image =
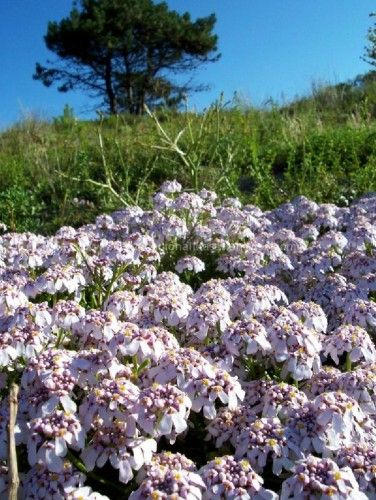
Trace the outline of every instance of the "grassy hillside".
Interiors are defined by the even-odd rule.
[[[151,192],[166,178],[175,178],[193,190],[204,186],[215,190],[225,196],[239,196],[244,202],[257,204],[264,208],[271,208],[299,194],[303,194],[317,201],[344,204],[365,192],[376,190],[376,73],[370,73],[351,82],[334,86],[322,86],[314,88],[311,95],[282,107],[270,105],[263,109],[251,109],[236,102],[226,106],[216,103],[203,114],[159,110],[154,116],[121,116],[89,122],[77,121],[68,109],[51,123],[30,119],[17,124],[0,135],[0,220],[13,230],[28,230],[47,233],[62,225],[77,225],[92,220],[95,214],[112,210],[127,203],[147,205]]]

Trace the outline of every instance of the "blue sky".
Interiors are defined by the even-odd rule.
[[[189,11],[193,17],[204,16],[214,12],[217,16],[216,32],[219,37],[219,48],[222,54],[221,60],[197,71],[195,81],[211,84],[211,91],[193,95],[190,99],[190,106],[201,109],[211,104],[223,91],[226,99],[230,99],[236,90],[248,103],[259,105],[270,98],[281,102],[309,92],[313,82],[326,82],[337,83],[354,77],[369,70],[370,66],[361,60],[366,42],[367,29],[371,26],[373,20],[367,15],[376,9],[375,0],[168,0],[169,7],[181,11]],[[68,14],[72,5],[72,0],[0,0],[0,31],[1,35],[0,56],[0,128],[4,128],[31,113],[43,118],[60,115],[65,104],[72,106],[76,115],[83,118],[91,116],[89,110],[94,105],[84,94],[73,92],[66,94],[58,93],[55,87],[45,88],[41,83],[32,80],[35,62],[43,62],[52,55],[45,49],[43,39],[49,20],[59,20]]]

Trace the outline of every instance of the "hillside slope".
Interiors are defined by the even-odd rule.
[[[334,86],[315,86],[310,95],[283,106],[268,104],[262,109],[251,108],[235,101],[227,105],[217,102],[202,114],[159,110],[152,116],[135,117],[122,115],[90,122],[77,121],[69,108],[51,123],[30,119],[18,123],[0,135],[0,220],[13,230],[29,230],[48,233],[63,225],[76,225],[91,220],[95,214],[112,210],[127,203],[146,205],[153,190],[165,179],[177,178],[186,188],[197,189],[203,186],[214,189],[224,196],[239,196],[244,202],[257,204],[264,208],[271,208],[298,195],[304,195],[317,201],[344,204],[365,193],[376,189],[376,72],[371,72],[352,81]]]

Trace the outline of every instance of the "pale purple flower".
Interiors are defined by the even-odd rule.
[[[170,272],[159,274],[154,282],[144,287],[143,291],[143,295],[141,299],[139,308],[143,315],[155,324],[160,325],[165,324],[171,326],[177,326],[184,323],[189,313],[190,309],[189,297],[193,292],[190,287],[179,280],[178,276]]]
[[[109,215],[108,214],[104,214],[96,217],[95,222],[95,224],[98,228],[103,229],[109,229],[113,226],[114,222],[113,218]]]
[[[267,338],[267,333],[264,327],[255,319],[246,319],[236,321],[227,327],[221,336],[222,341],[230,353],[236,356],[255,356],[258,352],[262,356],[266,356],[272,349],[269,341]]]
[[[217,198],[217,194],[213,191],[207,190],[206,188],[202,188],[198,193],[199,196],[203,199],[207,201],[214,202]]]
[[[156,452],[156,443],[154,439],[150,439],[143,437],[128,437],[128,426],[126,422],[117,419],[106,425],[100,418],[93,422],[93,428],[94,432],[88,444],[82,452],[81,457],[87,470],[91,472],[95,467],[102,468],[108,460],[114,468],[119,470],[119,481],[123,483],[128,483],[133,477],[133,470],[139,470],[145,463],[149,463],[152,457],[153,452]]]
[[[138,489],[132,492],[129,497],[130,500],[142,500],[146,499],[171,500],[174,498],[178,499],[197,500],[202,500],[202,494],[206,487],[200,476],[195,472],[187,470],[175,470],[162,466],[158,468],[153,468],[149,474],[142,482]]]
[[[345,256],[341,269],[341,273],[348,278],[352,280],[356,280],[361,278],[368,274],[374,274],[376,271],[376,252],[372,255],[368,255],[362,251],[357,251],[349,254]]]
[[[201,341],[207,337],[216,338],[226,327],[230,322],[230,318],[229,313],[231,305],[231,296],[221,284],[216,280],[212,280],[202,285],[192,298],[192,305],[186,320],[186,329],[189,336],[193,336]]]
[[[227,405],[229,409],[235,409],[244,398],[244,392],[237,378],[225,371],[217,368],[215,369],[214,376],[210,378],[206,377],[201,378],[197,378],[188,382],[181,387],[185,391],[192,401],[192,411],[197,412],[203,411],[204,416],[208,419],[213,419],[216,415],[216,408],[215,404],[218,399],[222,404]]]
[[[9,283],[0,282],[0,316],[5,316],[10,315],[14,313],[18,307],[24,307],[28,305],[28,301],[27,297],[21,290]]]
[[[319,371],[314,374],[311,378],[304,383],[303,389],[310,399],[313,399],[320,394],[324,392],[338,391],[340,388],[340,377],[343,373],[338,369],[331,366],[323,366]]]
[[[66,330],[71,331],[74,324],[79,322],[84,317],[85,313],[85,309],[76,302],[74,301],[59,300],[52,308],[52,316],[54,324],[59,328]]]
[[[223,200],[222,205],[224,207],[231,207],[240,209],[243,206],[238,198],[230,197]]]
[[[346,237],[341,231],[332,230],[327,232],[318,239],[316,247],[326,250],[332,250],[338,253],[342,253],[346,247],[348,243],[348,239]]]
[[[51,345],[55,339],[53,335],[32,323],[21,327],[16,326],[11,328],[6,332],[2,333],[0,337],[0,366],[14,371],[21,358],[28,359],[32,358],[45,349],[47,345]]]
[[[201,341],[208,337],[217,338],[220,332],[222,332],[230,322],[229,311],[229,307],[224,307],[220,302],[205,300],[195,304],[194,303],[187,317],[186,324],[188,335],[196,338]]]
[[[288,439],[289,446],[298,457],[302,457],[306,453],[316,452],[328,455],[342,446],[350,444],[354,440],[358,442],[375,441],[375,432],[372,428],[372,421],[364,413],[356,401],[342,392],[326,392],[316,397],[314,401],[309,401],[297,409],[292,409],[286,427],[286,435]]]
[[[366,273],[368,274],[363,274],[361,277],[356,280],[356,286],[366,292],[368,296],[373,292],[376,292],[376,273]]]
[[[187,213],[189,219],[195,220],[200,213],[203,209],[204,205],[204,201],[200,196],[195,193],[183,192],[177,196],[174,201],[172,207],[178,212],[182,211]]]
[[[210,421],[206,428],[208,433],[206,437],[207,440],[213,439],[217,448],[219,448],[228,441],[235,447],[240,432],[249,424],[257,419],[257,414],[245,404],[241,404],[234,409],[230,409],[225,407],[219,409],[215,418]]]
[[[308,242],[312,242],[316,240],[319,236],[319,230],[312,224],[304,224],[297,232],[297,236]]]
[[[137,251],[140,260],[144,267],[141,267],[141,272],[145,267],[145,265],[149,265],[158,263],[161,257],[158,249],[157,244],[154,239],[151,235],[138,232],[134,232],[128,236],[127,241],[133,245]]]
[[[109,311],[101,311],[92,309],[86,312],[85,316],[78,322],[73,324],[73,332],[78,341],[81,348],[99,347],[106,348],[113,337],[120,329],[120,324],[114,315]]]
[[[171,349],[179,349],[179,344],[175,337],[165,329],[159,326],[153,326],[149,328],[141,328],[134,324],[130,323],[123,323],[120,332],[110,341],[110,349],[115,352],[117,351],[124,356],[137,356],[138,361],[141,363],[147,359],[151,361],[157,362],[166,351]]]
[[[349,242],[348,245],[351,250],[365,250],[370,247],[376,248],[376,232],[375,225],[371,223],[365,218],[358,219],[349,232],[348,238]]]
[[[376,362],[376,349],[372,340],[366,330],[358,326],[350,325],[343,325],[327,336],[323,340],[323,355],[327,357],[331,357],[337,366],[339,363],[339,358],[345,354],[347,354],[352,362],[366,361],[367,362]]]
[[[4,497],[4,499],[7,495],[8,491],[8,468],[6,464],[5,466],[5,462],[3,463],[0,462],[0,495]]]
[[[39,354],[37,357],[29,359],[27,366],[22,375],[21,383],[24,390],[23,397],[23,402],[26,406],[25,411],[29,413],[32,418],[50,414],[61,404],[65,411],[74,413],[76,410],[76,404],[72,398],[77,377],[77,373],[73,366],[74,352],[61,349],[49,349]],[[34,404],[29,404],[34,398]]]
[[[44,463],[50,471],[57,472],[61,472],[64,466],[64,462],[62,458],[67,455],[68,446],[77,451],[81,450],[85,444],[85,433],[78,418],[73,414],[59,410],[55,410],[52,414],[44,417],[33,419],[28,426],[29,432],[27,445],[29,462],[32,466],[39,462]]]
[[[273,380],[259,379],[257,380],[253,380],[249,382],[243,382],[242,386],[245,392],[244,403],[253,409],[257,413],[261,413],[263,407],[262,402],[265,395],[270,388],[273,387],[274,383]]]
[[[76,382],[78,386],[86,390],[91,386],[92,387],[97,385],[99,380],[108,379],[114,379],[119,376],[131,379],[133,375],[132,366],[122,364],[113,353],[108,350],[96,349],[92,348],[87,350],[80,350],[75,357],[72,363],[73,368],[77,374]]]
[[[114,270],[116,266],[112,266],[112,261],[110,257],[105,257],[99,258],[98,255],[90,255],[85,257],[85,265],[83,268],[84,275],[88,285],[93,284],[107,285],[108,286],[110,285],[114,277]],[[116,283],[114,283],[111,288],[111,292],[112,291]]]
[[[371,301],[358,299],[350,303],[344,315],[344,323],[360,326],[366,330],[370,333],[376,332],[376,303]]]
[[[106,301],[103,306],[104,310],[112,312],[116,318],[125,321],[131,321],[136,319],[139,313],[139,309],[140,297],[133,291],[129,291],[126,290],[122,291],[117,291],[112,294]]]
[[[319,332],[325,333],[327,329],[328,325],[327,319],[325,314],[322,308],[317,304],[313,302],[307,302],[299,301],[291,303],[288,307],[288,310],[295,314],[307,328]]]
[[[365,493],[370,498],[376,497],[376,451],[374,446],[355,443],[349,446],[339,449],[336,455],[335,460],[339,467],[349,467],[352,471],[359,485],[361,491]]]
[[[266,465],[268,459],[271,459],[273,464],[273,473],[279,475],[283,469],[290,469],[293,464],[289,457],[289,452],[287,440],[284,427],[279,418],[262,418],[250,423],[242,430],[238,436],[235,448],[235,457],[239,459],[246,456],[254,470],[261,473]]]
[[[38,463],[28,471],[26,475],[22,479],[22,494],[23,498],[32,499],[50,500],[51,499],[62,500],[72,498],[68,495],[84,485],[85,475],[75,469],[68,461],[64,461],[62,470],[58,472],[52,472],[42,463]]]
[[[223,343],[212,343],[208,345],[196,343],[193,343],[194,347],[201,353],[208,362],[218,368],[231,372],[233,368],[234,362],[234,357]]]
[[[332,250],[325,250],[319,249],[315,246],[313,246],[304,251],[300,257],[300,264],[298,268],[295,268],[294,277],[298,281],[315,278],[320,281],[324,280],[327,275],[333,273],[340,265],[342,261],[342,255]]]
[[[140,264],[139,254],[135,246],[131,242],[127,241],[110,241],[102,239],[99,246],[98,253],[98,259],[111,262],[111,268],[116,269],[117,266],[121,266],[124,268],[131,265],[136,266]]]
[[[15,311],[12,317],[10,318],[9,327],[18,326],[16,327],[35,326],[44,329],[48,332],[51,328],[53,321],[51,314],[51,308],[49,307],[47,302],[43,302],[35,304],[33,303],[28,303],[28,305],[23,307],[18,307]]]
[[[132,413],[140,392],[137,386],[125,378],[119,377],[115,379],[103,379],[94,387],[88,392],[79,408],[79,414],[84,429],[88,431],[95,419],[100,418],[104,426],[109,426],[114,418],[123,420],[127,422],[127,435],[131,437],[135,435],[135,422]]]
[[[154,453],[149,463],[142,466],[137,475],[136,479],[139,484],[146,478],[153,474],[154,469],[160,469],[164,467],[173,470],[183,470],[187,471],[196,472],[197,468],[194,462],[181,453],[173,453],[170,451],[165,451],[160,453]]]
[[[133,413],[138,427],[151,436],[157,438],[165,435],[171,442],[175,441],[177,435],[183,433],[187,428],[187,422],[190,410],[192,405],[191,401],[185,393],[173,385],[169,384],[164,385],[154,384],[150,387],[142,390],[139,395],[133,409]]]
[[[206,490],[203,496],[203,500],[220,500],[224,498],[231,500],[246,500],[250,499],[261,500],[269,500],[278,499],[278,495],[271,491],[263,489],[263,479],[252,468],[248,460],[236,460],[233,456],[227,455],[215,459],[208,463],[198,471],[205,484]]]
[[[47,293],[53,295],[57,293],[67,292],[69,294],[78,294],[84,287],[86,283],[86,280],[82,271],[77,267],[69,265],[66,266],[56,265],[54,267],[48,269],[35,280],[35,285],[38,293]]]
[[[222,273],[229,274],[230,276],[234,276],[238,273],[244,273],[246,266],[249,271],[251,267],[257,271],[261,265],[257,264],[252,266],[249,262],[246,263],[244,259],[244,251],[248,248],[246,244],[237,243],[230,246],[232,247],[217,259],[217,267],[216,269]]]
[[[367,496],[360,491],[358,482],[356,480],[353,473],[349,467],[339,468],[337,464],[332,460],[328,458],[320,458],[310,455],[307,458],[297,463],[294,469],[294,474],[283,482],[280,498],[281,500],[296,499],[309,500],[315,498],[325,500],[367,500]]]
[[[300,295],[303,295],[305,299],[320,305],[327,315],[331,312],[336,313],[342,310],[343,306],[358,297],[355,294],[351,293],[346,278],[338,273],[334,273],[325,276],[322,280],[313,279],[308,277],[296,285],[300,287]]]
[[[165,193],[161,192],[158,192],[153,195],[152,202],[153,202],[153,206],[156,210],[163,211],[168,209],[172,207],[173,201],[173,199],[168,197]]]
[[[367,414],[372,415],[376,415],[376,363],[362,363],[354,370],[350,372],[344,373],[338,378],[338,385],[340,390],[341,390],[357,401],[362,410]]]
[[[252,242],[248,246],[244,246],[243,250],[239,245],[238,249],[242,250],[240,255],[243,265],[239,270],[244,270],[246,276],[252,277],[258,274],[269,276],[275,276],[283,272],[291,271],[293,268],[290,258],[283,252],[278,244],[268,241],[259,241],[252,239]]]
[[[297,237],[294,232],[288,229],[282,228],[272,235],[272,239],[279,245],[283,252],[287,254],[291,259],[295,260],[298,255],[304,252],[307,248],[307,243],[301,237]]]
[[[8,435],[9,413],[9,397],[5,397],[0,403],[0,460],[8,460]],[[17,439],[17,444],[21,441],[23,436],[17,435],[22,430],[17,426],[16,430],[15,428]]]
[[[84,484],[85,478],[65,460],[80,454],[88,470],[105,477],[111,467],[117,470],[121,483],[130,483],[123,491],[133,499],[273,499],[277,495],[263,488],[261,470],[267,481],[283,482],[282,498],[363,498],[356,481],[370,498],[375,497],[376,398],[375,301],[376,282],[375,251],[376,197],[361,198],[347,208],[314,203],[301,196],[266,213],[251,204],[244,207],[235,197],[216,204],[216,194],[204,189],[199,194],[183,192],[177,181],[167,181],[153,199],[153,210],[128,207],[96,218],[95,222],[77,229],[62,226],[55,236],[46,237],[28,233],[8,233],[0,236],[0,386],[3,398],[0,404],[0,458],[7,459],[9,409],[8,384],[21,378],[15,434],[18,455],[28,448],[30,471],[21,463],[22,498],[108,500]],[[208,462],[199,475],[192,457],[199,439],[208,441],[197,463]],[[195,273],[202,278],[196,291],[179,279],[179,272],[186,279]],[[266,477],[273,465],[275,474],[296,464],[296,470],[278,479]],[[205,278],[199,254],[219,272]],[[0,464],[0,492],[7,489],[6,464]],[[215,458],[214,448],[227,456]]]
[[[92,490],[93,489],[89,486],[83,486],[71,491],[68,496],[66,500],[81,500],[85,499],[86,500],[111,500],[106,496]]]
[[[288,300],[284,292],[277,287],[272,285],[267,285],[263,286],[259,285],[244,284],[244,286],[238,289],[233,298],[232,311],[232,317],[238,317],[242,316],[246,317],[253,316],[271,308],[274,305],[287,304]]]
[[[203,356],[193,348],[181,348],[177,350],[167,350],[159,360],[156,366],[152,366],[145,374],[145,379],[151,383],[156,382],[163,384],[169,382],[176,383],[179,388],[185,387],[188,384],[197,379],[206,378],[214,378],[216,373],[216,368]]]
[[[162,193],[167,194],[172,194],[181,192],[182,188],[181,184],[177,181],[175,180],[171,180],[173,181],[166,181],[161,185],[160,190]]]
[[[179,274],[183,273],[184,271],[188,271],[192,272],[196,274],[205,270],[205,265],[203,261],[198,258],[194,256],[185,256],[187,257],[180,258],[176,264],[175,269]]]
[[[292,409],[298,409],[308,401],[306,395],[295,387],[286,383],[282,382],[278,384],[274,384],[267,389],[262,399],[262,415],[265,417],[275,417],[277,416],[282,419],[287,417]]]
[[[272,325],[268,331],[268,338],[272,347],[272,353],[277,363],[283,362],[283,366],[281,375],[285,379],[289,374],[297,381],[311,378],[312,374],[318,371],[321,367],[320,354],[322,346],[318,334],[304,326],[294,314],[281,314]]]
[[[150,229],[150,233],[158,244],[168,243],[170,239],[171,240],[178,239],[183,239],[187,236],[189,231],[185,219],[184,219],[174,214],[165,217],[160,221],[154,224]]]

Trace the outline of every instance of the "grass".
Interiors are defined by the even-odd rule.
[[[235,101],[225,107],[219,100],[203,113],[161,110],[139,117],[123,115],[90,121],[77,121],[67,106],[63,114],[51,123],[28,118],[0,134],[0,220],[12,230],[23,231],[28,230],[48,234],[63,225],[79,225],[93,220],[96,214],[111,211],[126,203],[148,206],[150,195],[164,180],[175,178],[194,191],[203,187],[216,190],[221,196],[239,196],[243,202],[256,204],[267,210],[300,194],[320,202],[344,204],[365,193],[376,190],[376,75],[372,72],[344,85],[314,87],[311,95],[282,106],[270,104],[262,109],[251,108]]]

